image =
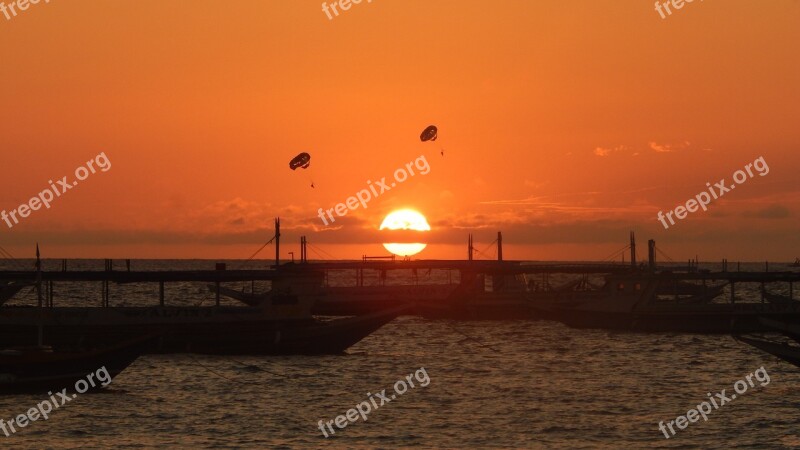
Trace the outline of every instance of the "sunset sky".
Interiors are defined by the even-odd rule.
[[[282,218],[284,258],[298,249],[299,236],[338,259],[387,254],[378,227],[388,212],[411,207],[425,215],[431,227],[421,258],[466,258],[467,234],[474,233],[477,249],[484,250],[503,230],[505,258],[541,260],[601,259],[627,244],[629,230],[635,231],[642,251],[650,237],[674,259],[788,261],[800,255],[800,151],[800,1],[707,0],[690,3],[663,19],[646,0],[363,1],[329,21],[318,0],[157,0],[53,0],[33,5],[9,21],[0,13],[0,210],[11,211],[91,159],[104,151],[113,166],[106,172],[98,172],[11,228],[0,221],[0,245],[18,257],[31,257],[37,240],[45,257],[174,258],[246,258],[272,236],[273,217]],[[766,176],[756,176],[666,230],[655,216],[673,209],[724,178],[730,186],[733,172],[763,156],[770,170]],[[424,154],[431,172],[417,175],[325,227],[317,209],[329,209]],[[292,172],[287,163],[300,152],[311,153],[311,168]],[[437,142],[420,142],[420,131],[433,123],[440,129]]]

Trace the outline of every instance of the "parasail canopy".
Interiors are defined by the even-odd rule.
[[[311,157],[309,153],[303,152],[298,155],[290,161],[289,166],[292,170],[297,170],[295,169],[300,168],[307,169],[310,165],[310,161]]]
[[[430,125],[421,133],[420,138],[422,142],[429,141],[435,141],[437,138],[438,130],[436,126]]]

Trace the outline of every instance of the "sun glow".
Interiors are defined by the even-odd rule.
[[[431,229],[425,217],[417,211],[410,209],[403,209],[394,211],[387,215],[380,226],[380,229],[397,230],[431,231]],[[419,253],[428,245],[424,243],[383,243],[384,247],[390,252],[398,256],[410,256]]]

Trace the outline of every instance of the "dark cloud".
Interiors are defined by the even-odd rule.
[[[771,205],[761,209],[750,211],[746,211],[742,213],[743,217],[751,218],[770,219],[785,219],[791,217],[791,212],[786,207],[779,205]]]

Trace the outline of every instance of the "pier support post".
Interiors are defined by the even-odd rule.
[[[497,238],[497,243],[498,261],[502,261],[503,259],[502,246],[502,236],[501,232],[498,231]]]
[[[159,303],[161,307],[165,307],[164,292],[164,283],[163,281],[159,281]]]
[[[220,305],[220,283],[218,280],[215,284],[216,290],[215,288],[216,294],[216,306],[219,307]]]
[[[280,264],[280,218],[275,218],[275,240],[276,246],[275,259],[275,263],[277,269]]]

